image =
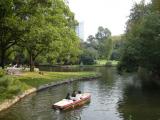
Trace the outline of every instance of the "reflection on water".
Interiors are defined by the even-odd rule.
[[[64,66],[39,66],[38,68],[42,71],[46,71],[61,72],[70,72],[85,71],[94,71],[102,67],[85,66],[80,66],[82,67],[74,66],[76,67]]]
[[[133,74],[123,75],[119,76],[114,68],[101,68],[101,72],[104,76],[102,78],[97,80],[87,81],[76,82],[47,89],[43,91],[31,95],[27,97],[18,103],[8,110],[0,113],[0,120],[158,120],[160,117],[160,88],[153,83],[141,81]],[[62,99],[66,96],[67,92],[71,92],[74,90],[80,90],[86,92],[91,92],[92,97],[90,103],[83,106],[74,110],[59,112],[61,111],[55,111],[51,108],[52,104]]]
[[[140,80],[136,77],[132,77],[130,81],[128,78],[126,82],[127,84],[126,86],[125,84],[123,95],[123,100],[120,102],[119,107],[118,109],[121,114],[125,120],[130,120],[128,119],[135,120],[160,120],[160,86],[159,86],[153,82],[146,81],[142,81]],[[131,82],[128,82],[129,81]]]

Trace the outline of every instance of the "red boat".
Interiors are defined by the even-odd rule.
[[[91,96],[91,94],[89,93],[83,93],[85,94],[81,94],[80,98],[77,99],[76,97],[74,98],[73,99],[73,100],[64,99],[56,103],[52,106],[54,109],[65,110],[72,109],[76,107],[81,106],[88,102],[90,102]]]

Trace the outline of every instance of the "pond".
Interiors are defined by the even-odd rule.
[[[129,74],[121,75],[117,74],[116,69],[111,67],[107,68],[96,68],[101,71],[102,75],[101,79],[92,80],[88,81],[80,81],[62,85],[43,90],[29,96],[23,99],[9,109],[0,113],[0,120],[160,120],[160,87],[153,83],[146,81],[142,81],[138,78],[136,74]],[[73,110],[60,112],[61,111],[56,111],[51,108],[52,104],[62,99],[66,96],[67,92],[71,92],[74,90],[80,90],[83,92],[90,92],[92,96],[91,102],[79,108]]]

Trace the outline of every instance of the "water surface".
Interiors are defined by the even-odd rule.
[[[141,81],[135,74],[120,75],[116,72],[115,68],[101,68],[101,72],[103,75],[101,79],[94,80],[90,81],[86,81],[76,82],[55,87],[47,89],[31,95],[25,98],[6,111],[0,113],[0,120],[160,120],[160,87],[153,83]],[[71,92],[74,90],[80,90],[83,92],[90,92],[92,96],[90,103],[83,106],[79,108],[73,110],[61,112],[51,109],[52,104],[62,99],[66,96],[67,92]]]

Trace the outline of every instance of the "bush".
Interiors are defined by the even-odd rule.
[[[15,95],[16,95],[22,91],[20,90],[25,88],[25,85],[20,82],[19,80],[7,77],[1,77],[0,80],[0,94],[1,92],[0,97],[0,101],[4,99],[10,99],[11,98]]]
[[[94,58],[86,56],[83,57],[82,56],[80,61],[85,65],[92,65],[97,63],[95,61]]]
[[[4,93],[6,90],[6,88],[2,86],[0,86],[0,93]]]
[[[10,79],[6,77],[1,77],[0,80],[0,87],[4,87],[7,88],[8,87],[10,83]]]
[[[2,69],[0,69],[0,77],[3,77],[5,75],[5,71]]]
[[[11,94],[15,95],[16,94],[20,92],[21,91],[19,87],[20,86],[13,85],[15,86],[10,86],[8,89],[8,93]]]

